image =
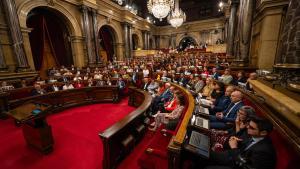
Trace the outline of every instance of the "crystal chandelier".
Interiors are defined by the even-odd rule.
[[[180,27],[183,23],[184,22],[186,21],[186,16],[184,12],[179,8],[179,0],[176,0],[175,4],[175,8],[172,10],[171,11],[170,15],[168,17],[168,21],[172,26],[176,28]]]
[[[174,0],[149,0],[147,4],[147,5],[149,12],[150,13],[151,13],[157,18],[158,18],[161,22],[163,18],[167,17],[167,16],[172,8],[174,7]]]

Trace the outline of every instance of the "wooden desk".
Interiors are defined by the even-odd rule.
[[[52,151],[53,149],[53,143],[54,143],[52,134],[51,130],[51,126],[48,125],[46,121],[46,113],[51,107],[52,106],[41,104],[30,103],[26,103],[8,112],[8,115],[12,116],[14,118],[22,124],[22,128],[23,134],[27,144],[39,150],[43,153],[48,153]],[[40,113],[34,114],[32,113],[36,111]]]

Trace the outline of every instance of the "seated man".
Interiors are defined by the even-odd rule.
[[[244,105],[242,101],[243,97],[243,94],[239,91],[233,91],[231,95],[231,102],[225,111],[221,112],[217,112],[215,116],[211,116],[209,117],[210,121],[210,128],[215,129],[226,129],[227,127],[227,123],[232,122],[233,124],[235,120],[237,115],[238,110]]]
[[[228,86],[225,91],[225,94],[223,96],[219,97],[217,97],[215,102],[211,106],[209,109],[209,113],[212,115],[215,115],[217,111],[218,112],[221,112],[225,110],[229,105],[231,101],[230,98],[231,95],[234,90],[234,86]]]
[[[34,83],[34,88],[31,92],[31,94],[32,96],[45,94],[47,92],[43,89],[42,89],[40,84],[36,83],[35,85]]]
[[[260,118],[256,116],[251,118],[249,123],[247,127],[247,133],[250,138],[246,141],[241,139],[237,137],[230,137],[229,142],[230,149],[226,151],[222,152],[211,152],[210,161],[214,166],[209,166],[205,169],[223,169],[244,168],[267,169],[274,169],[276,164],[276,152],[269,137],[270,132],[272,131],[273,127],[272,123],[265,119]]]

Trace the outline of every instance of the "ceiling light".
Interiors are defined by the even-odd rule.
[[[149,13],[151,13],[157,18],[158,18],[161,22],[163,18],[167,17],[167,16],[172,8],[174,7],[174,0],[148,0],[147,7],[148,7]]]

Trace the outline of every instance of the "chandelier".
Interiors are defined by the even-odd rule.
[[[163,18],[167,17],[167,16],[172,8],[174,7],[174,0],[149,0],[147,4],[147,5],[149,12],[150,13],[151,13],[157,18],[158,18],[161,22]]]
[[[183,23],[184,22],[186,21],[186,16],[184,12],[179,8],[179,0],[176,0],[175,4],[175,8],[172,10],[171,11],[170,15],[168,17],[168,21],[172,26],[176,28],[180,27]]]

